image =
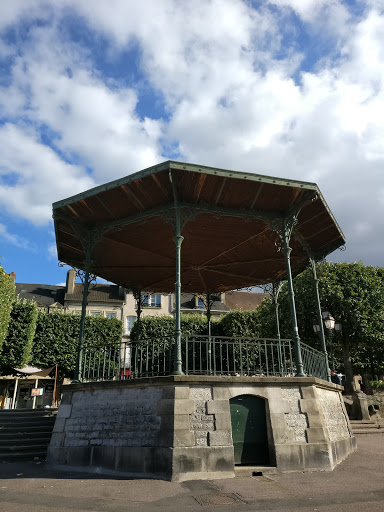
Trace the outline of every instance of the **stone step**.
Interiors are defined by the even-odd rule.
[[[43,452],[47,450],[47,445],[48,447],[49,442],[44,442],[46,443],[42,443],[30,445],[26,444],[22,445],[17,445],[11,444],[8,446],[3,446],[0,448],[0,452],[3,454],[10,453],[32,453]]]
[[[382,436],[384,433],[384,428],[379,428],[381,429],[356,429],[358,430],[353,429],[353,434],[356,435],[366,434],[373,435],[381,434]]]
[[[55,422],[55,417],[47,417],[49,418],[37,419],[33,421],[27,420],[29,421],[9,421],[3,422],[5,421],[0,421],[0,429],[9,428],[15,427],[13,428],[15,428],[22,425],[24,427],[31,427],[48,426],[52,425],[53,426]]]
[[[33,460],[45,460],[46,457],[47,449],[39,451],[19,452],[6,452],[0,451],[0,462],[10,462],[14,460],[32,461]]]
[[[58,409],[53,408],[45,409],[0,409],[0,419],[7,416],[18,417],[26,416],[30,417],[35,416],[43,416],[43,417],[56,414]]]
[[[273,466],[235,466],[235,477],[246,477],[263,476],[267,474],[276,474],[277,468]]]
[[[384,434],[384,422],[378,422],[367,420],[349,420],[352,428],[353,435],[370,434]]]
[[[12,415],[0,416],[0,425],[11,424],[17,424],[21,423],[26,424],[26,423],[33,424],[45,422],[54,422],[56,417],[55,415],[48,415],[44,416],[40,415],[23,416],[21,417]]]
[[[52,432],[52,430],[54,425],[53,423],[49,425],[41,425],[27,426],[22,424],[18,425],[14,425],[10,426],[11,425],[3,426],[1,428],[1,434],[5,434],[25,433],[26,434],[32,432]]]
[[[350,420],[351,425],[367,424],[371,424],[373,425],[377,424],[377,422],[372,420]]]
[[[0,443],[4,441],[4,440],[15,439],[22,439],[27,438],[32,440],[41,437],[48,438],[52,437],[51,436],[52,429],[44,431],[39,430],[31,432],[5,432],[2,430],[0,430]]]
[[[361,428],[369,429],[384,428],[384,421],[377,422],[369,421],[362,421],[357,420],[353,421],[350,421],[352,429]]]
[[[14,460],[18,460],[29,461],[41,459],[45,460],[55,421],[57,409],[23,410],[2,411],[0,414],[0,462],[8,462]]]
[[[49,442],[51,437],[51,433],[47,433],[45,436],[41,434],[37,437],[32,438],[28,436],[23,435],[18,437],[6,437],[0,438],[0,451],[3,447],[16,446],[21,446],[25,445],[34,446],[41,444],[49,444]]]

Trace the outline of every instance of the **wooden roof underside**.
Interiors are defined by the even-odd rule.
[[[91,271],[102,278],[127,287],[150,291],[169,292],[174,290],[175,276],[175,230],[173,222],[175,208],[175,191],[181,214],[183,242],[181,252],[181,268],[182,290],[186,292],[213,292],[258,285],[284,278],[286,270],[283,253],[278,250],[279,236],[272,228],[275,222],[279,222],[297,207],[302,205],[295,230],[297,236],[291,238],[291,263],[294,274],[304,269],[309,259],[304,246],[320,259],[345,243],[344,237],[315,184],[294,181],[196,166],[177,162],[166,162],[160,165],[54,204],[53,208],[59,261],[84,269],[85,253],[84,241],[92,230],[100,231],[100,238],[93,251]]]

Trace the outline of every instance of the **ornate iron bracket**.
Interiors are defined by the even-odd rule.
[[[181,233],[187,223],[195,218],[198,213],[197,211],[188,208],[180,207],[179,205],[180,229]],[[162,213],[162,217],[165,222],[170,224],[173,228],[176,233],[177,226],[177,214],[176,207],[172,205],[172,207]]]
[[[281,219],[265,219],[271,230],[276,232],[278,236],[278,241],[277,239],[276,244],[278,251],[286,250],[285,248],[285,244],[287,245],[287,249],[289,249],[289,242],[293,233],[298,222],[298,217],[303,207],[309,202],[311,202],[317,199],[318,195],[317,193],[313,193],[308,198],[308,195],[304,197],[295,205],[290,209],[285,217]]]

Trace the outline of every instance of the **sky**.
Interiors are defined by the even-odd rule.
[[[243,0],[59,0],[0,0],[0,263],[7,272],[15,271],[17,283],[63,284],[68,267],[58,267],[51,203],[167,160],[173,160],[317,183],[347,239],[345,251],[336,250],[328,259],[332,261],[361,261],[367,265],[383,266],[384,246],[384,0]]]

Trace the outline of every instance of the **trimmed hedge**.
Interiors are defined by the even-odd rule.
[[[0,352],[7,335],[10,319],[10,315],[12,308],[12,304],[14,300],[15,296],[15,285],[13,281],[10,277],[0,265]]]
[[[22,368],[30,362],[38,312],[37,306],[35,302],[29,301],[24,299],[16,298],[13,303],[10,315],[10,322],[8,328],[8,333],[2,347],[2,351],[0,355],[0,368],[5,369],[9,369],[17,367]]]
[[[39,367],[48,367],[57,364],[61,372],[68,376],[72,375],[76,365],[76,357],[78,344],[80,324],[80,315],[56,312],[50,313],[39,312],[34,340],[32,356],[32,363]],[[85,320],[84,346],[100,347],[106,345],[117,345],[121,342],[122,328],[122,324],[120,320],[112,318],[97,317],[87,316]]]
[[[217,319],[213,317],[211,320],[211,332],[212,336],[240,336],[259,337],[260,333],[260,325],[257,311],[233,311]],[[173,317],[163,316],[146,316],[141,318],[140,323],[140,340],[148,339],[173,337],[175,328],[175,321]],[[208,325],[207,318],[201,315],[185,314],[181,314],[181,327],[182,335],[208,335]],[[138,332],[138,325],[135,321],[131,331],[131,340],[136,340]]]
[[[221,318],[219,323],[221,335],[226,336],[233,336],[256,337],[260,337],[260,324],[258,311],[234,311],[230,312]]]
[[[145,316],[140,319],[140,340],[148,339],[173,337],[175,330],[175,320],[173,317],[165,316]],[[206,335],[208,332],[208,323],[206,317],[201,315],[181,314],[181,327],[182,335],[189,335],[193,334],[200,335]],[[137,339],[138,331],[138,322],[136,321],[132,328],[130,336],[131,340]]]

